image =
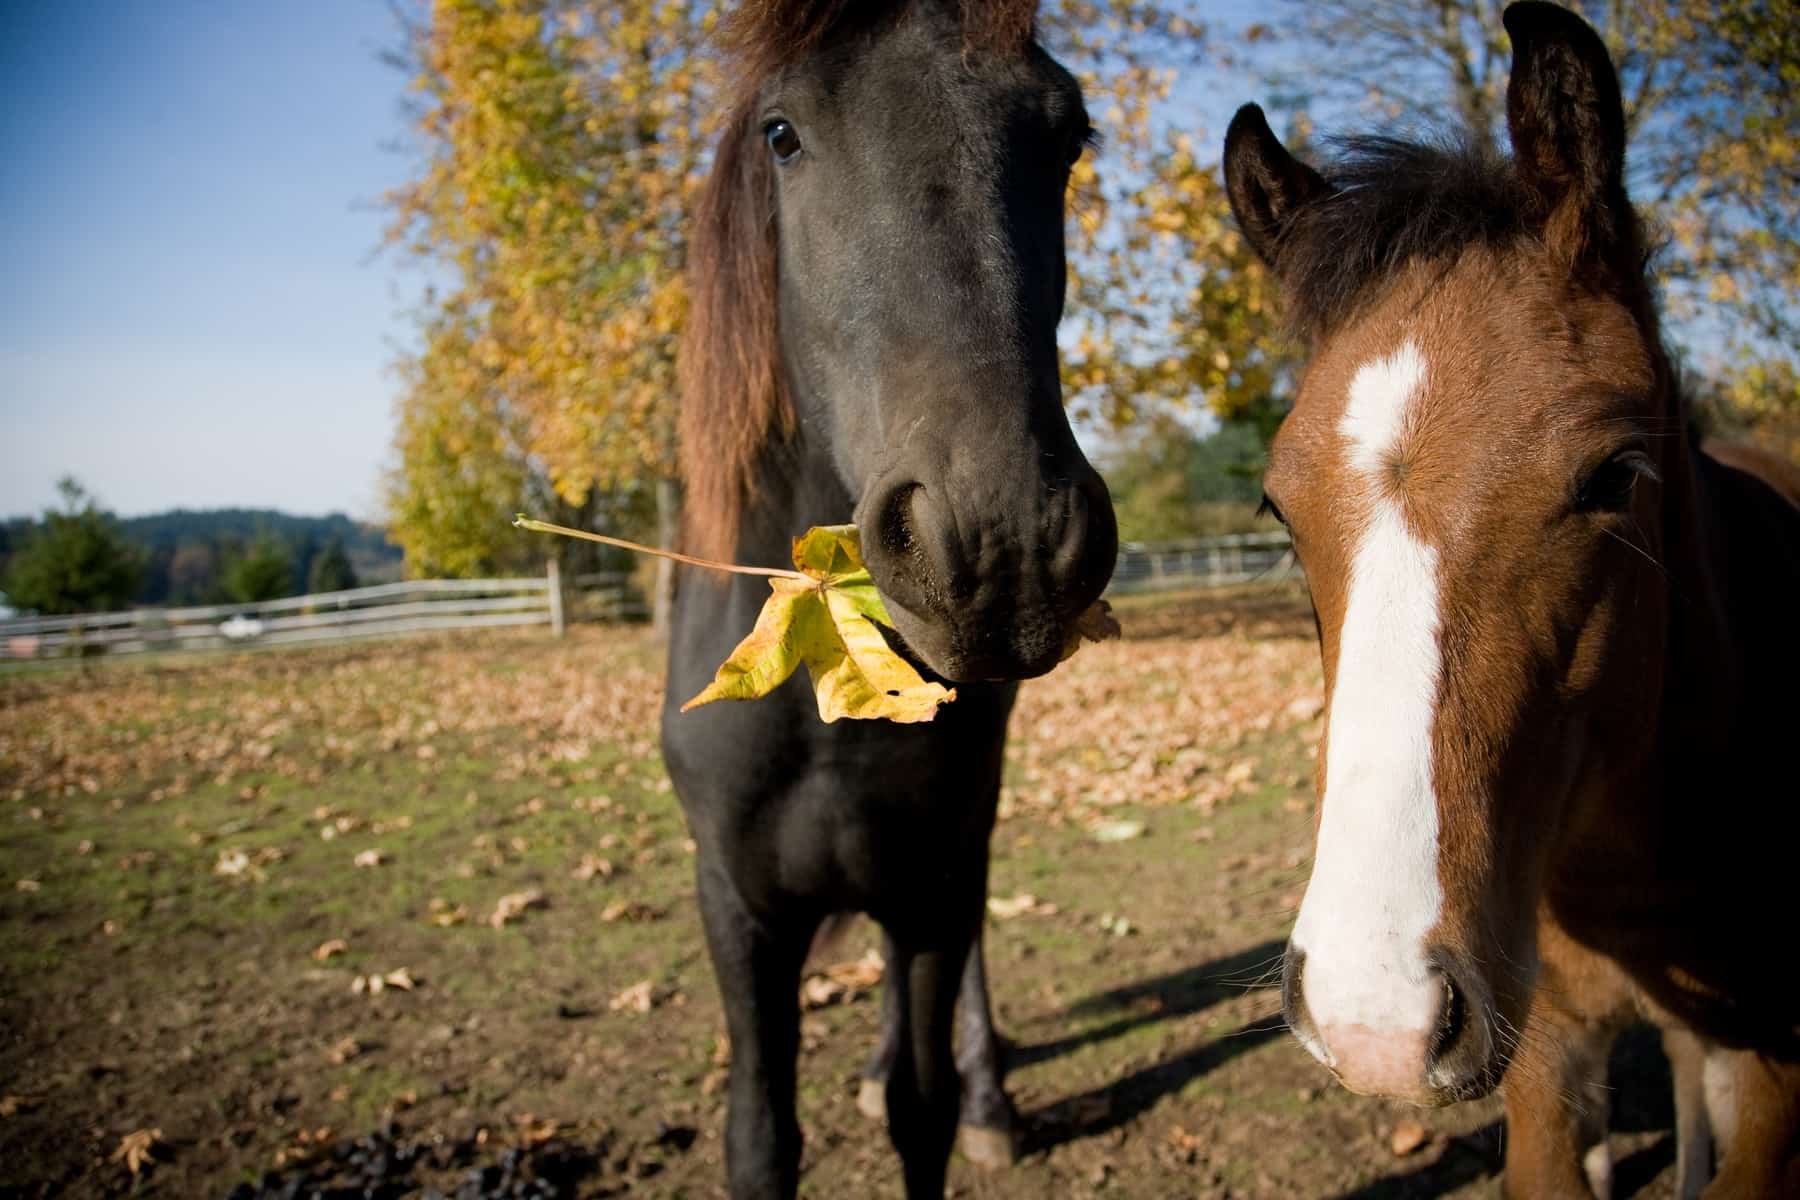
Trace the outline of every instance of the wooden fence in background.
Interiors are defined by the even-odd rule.
[[[644,598],[626,573],[581,574],[562,582],[553,562],[544,577],[470,580],[417,580],[253,603],[0,620],[0,660],[318,643],[423,632],[502,627],[547,626],[559,634],[565,620],[613,622],[648,619]],[[1109,591],[1118,594],[1282,580],[1299,575],[1286,533],[1254,533],[1158,544],[1124,544]]]
[[[315,643],[429,631],[553,624],[554,614],[548,577],[510,579],[409,581],[246,604],[149,609],[72,616],[15,618],[0,622],[0,657],[26,658]]]
[[[1277,582],[1301,576],[1288,535],[1282,531],[1219,536],[1168,543],[1122,544],[1109,591],[1114,594],[1128,594],[1167,589],[1201,589],[1262,581]]]

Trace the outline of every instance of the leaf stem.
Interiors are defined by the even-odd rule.
[[[627,540],[532,519],[517,513],[513,526],[531,531],[556,534],[595,542],[635,552],[663,558],[702,568],[743,575],[791,579],[810,582],[809,577],[796,570],[747,566],[692,556],[648,546]]]

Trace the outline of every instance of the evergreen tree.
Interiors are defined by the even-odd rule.
[[[30,531],[8,564],[5,589],[13,606],[52,615],[121,609],[130,604],[144,570],[144,555],[124,539],[112,515],[102,512],[77,481],[65,476],[58,484],[64,507],[45,511],[43,523]]]
[[[351,589],[359,586],[354,570],[340,539],[333,537],[312,557],[308,570],[306,591],[313,594]]]
[[[258,534],[246,548],[231,557],[225,567],[222,580],[225,592],[232,600],[241,603],[251,603],[279,598],[292,593],[293,561],[287,545],[266,530]]]

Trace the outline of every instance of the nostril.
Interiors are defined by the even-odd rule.
[[[893,488],[878,513],[874,532],[880,550],[891,557],[903,559],[912,555],[917,547],[911,511],[913,496],[921,487],[916,483],[905,483]]]
[[[1058,589],[1067,600],[1080,600],[1076,608],[1084,607],[1111,577],[1117,554],[1117,531],[1109,492],[1098,474],[1089,470],[1077,477],[1068,489],[1059,514],[1063,523],[1055,538],[1052,568]]]
[[[1453,1049],[1467,1028],[1467,1003],[1462,991],[1448,973],[1438,971],[1438,975],[1443,992],[1438,1022],[1427,1053],[1433,1062],[1444,1056],[1445,1052]]]
[[[1456,1097],[1484,1095],[1496,1082],[1501,1063],[1487,1014],[1490,1010],[1478,976],[1467,970],[1450,954],[1438,954],[1433,972],[1442,990],[1438,1018],[1427,1049],[1427,1074],[1432,1084],[1444,1092]]]

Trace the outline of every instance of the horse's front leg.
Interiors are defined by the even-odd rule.
[[[979,931],[969,949],[961,979],[958,1020],[957,1065],[962,1087],[960,1146],[965,1156],[978,1165],[991,1168],[1011,1166],[1016,1156],[1014,1107],[1004,1089],[1002,1051],[994,1026],[985,975],[984,940]]]
[[[1507,1124],[1504,1193],[1508,1198],[1608,1198],[1612,1190],[1612,1163],[1607,1138],[1610,1104],[1607,1075],[1610,1050],[1619,1032],[1636,1017],[1628,984],[1615,965],[1576,944],[1548,919],[1539,925],[1540,968],[1527,1019],[1503,1082]]]
[[[890,1136],[901,1158],[908,1200],[942,1200],[948,1161],[956,1136],[962,1089],[952,1048],[957,995],[979,923],[978,916],[959,930],[937,932],[928,942],[913,942],[903,935],[893,938],[894,957],[889,966],[888,986],[895,998],[900,1030],[899,1048],[886,1086],[886,1105]]]
[[[800,921],[790,928],[773,928],[751,915],[731,881],[719,866],[702,861],[698,870],[698,895],[708,944],[726,1016],[732,1051],[729,1079],[726,1154],[732,1200],[791,1200],[797,1189],[802,1140],[795,1111],[795,1087],[799,1034],[798,988],[805,956],[816,922]]]
[[[979,1166],[995,1168],[1010,1166],[1016,1159],[1015,1112],[1003,1085],[1004,1070],[1001,1044],[994,1028],[985,972],[983,940],[978,934],[964,963],[957,1004],[956,1064],[963,1091],[959,1142],[964,1155]],[[876,1050],[863,1071],[857,1099],[858,1110],[871,1119],[886,1121],[886,1085],[900,1050],[902,1032],[897,990],[890,970],[881,990],[880,1034]],[[884,958],[891,964],[897,955],[891,937],[884,937]]]
[[[1749,1200],[1754,1197],[1800,1197],[1800,1065],[1768,1059],[1752,1051],[1706,1046],[1703,1064],[1703,1090],[1710,1124],[1717,1133],[1719,1157],[1717,1174],[1703,1193],[1707,1200]]]

